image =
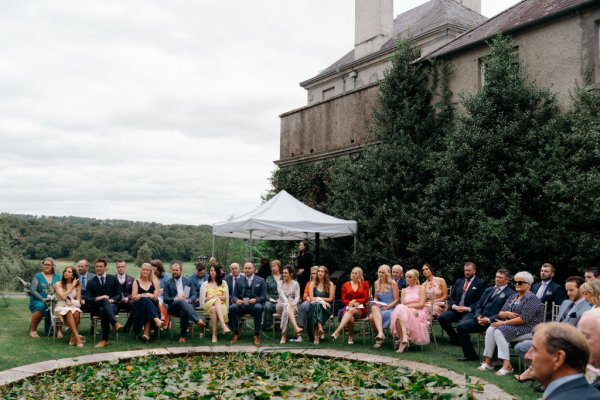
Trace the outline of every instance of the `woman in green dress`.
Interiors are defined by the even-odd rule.
[[[333,312],[332,307],[335,296],[335,285],[329,279],[329,272],[325,266],[319,266],[317,273],[316,279],[310,283],[309,297],[310,307],[308,313],[308,321],[307,325],[309,338],[314,336],[314,344],[319,344],[321,337],[324,333],[323,328]]]
[[[61,276],[55,272],[56,265],[52,258],[48,257],[43,260],[42,264],[43,268],[41,272],[36,273],[32,280],[30,288],[30,298],[29,307],[32,314],[31,318],[29,336],[33,338],[39,338],[37,331],[38,325],[46,312],[51,300],[48,296],[48,287],[53,291],[54,284],[61,280]],[[50,316],[47,316],[46,331],[50,326]],[[61,338],[63,334],[59,331],[56,336]]]
[[[263,318],[263,324],[262,328],[264,332],[272,329],[273,319],[273,315],[276,311],[276,305],[278,301],[278,286],[281,285],[282,277],[282,269],[281,260],[276,259],[271,262],[271,274],[266,279],[266,301],[264,305]]]

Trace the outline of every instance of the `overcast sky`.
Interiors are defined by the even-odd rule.
[[[0,18],[0,212],[41,215],[66,215],[189,224],[211,224],[251,210],[260,204],[279,153],[279,114],[306,105],[306,92],[297,83],[316,74],[353,48],[354,22],[353,0],[194,0],[38,1],[4,0]],[[513,0],[483,0],[482,13],[489,17],[518,2]],[[426,1],[395,1],[395,15]]]

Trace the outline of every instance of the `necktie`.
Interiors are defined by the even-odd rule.
[[[100,279],[101,283],[101,286],[104,286],[105,281],[105,277],[103,275]]]
[[[469,285],[470,281],[469,279],[466,279],[465,283],[463,287],[463,290],[465,293]]]
[[[494,293],[493,292],[492,297],[494,297],[499,294],[500,290],[500,289],[496,287]]]
[[[81,278],[81,285],[83,290],[87,289],[86,288],[86,277],[84,274]]]
[[[568,316],[570,312],[573,308],[575,304],[573,301],[567,308],[561,317],[559,322],[563,322]]]
[[[547,286],[547,283],[542,282],[536,294],[536,298],[537,296],[540,300],[542,298],[544,293]]]

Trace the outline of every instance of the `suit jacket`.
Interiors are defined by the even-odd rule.
[[[101,285],[99,277],[95,275],[92,280],[87,283],[86,294],[86,304],[95,305],[96,303],[95,299],[100,296],[107,294],[116,306],[122,297],[121,287],[115,275],[106,275],[104,286]]]
[[[480,316],[489,318],[491,323],[495,322],[501,309],[508,298],[516,292],[508,285],[506,285],[501,292],[494,297],[492,297],[495,290],[495,286],[486,289],[477,303],[470,307],[475,318]]]
[[[584,377],[579,377],[560,386],[553,391],[549,396],[544,399],[549,400],[561,400],[566,399],[589,400],[596,400],[600,399],[600,392],[588,383]]]
[[[229,297],[232,302],[233,294],[234,296],[233,289],[233,277],[231,274],[224,277],[224,281],[227,283],[229,292]],[[238,281],[245,276],[244,274],[240,274],[238,277]]]
[[[132,292],[132,287],[134,280],[134,278],[126,274],[125,284],[120,284],[123,297],[131,298]],[[118,282],[118,278],[117,276],[117,280]]]
[[[561,320],[566,310],[572,303],[572,301],[568,300],[563,301],[561,305],[558,313],[556,317],[556,322],[562,322],[567,323],[576,327],[580,318],[583,313],[591,308],[590,304],[584,299],[578,305],[572,308],[562,321]]]
[[[177,295],[177,290],[176,283],[174,278],[170,278],[166,283],[163,289],[163,298],[165,303],[169,305],[173,303],[175,298]],[[195,289],[195,285],[190,278],[181,276],[184,291],[186,287],[190,287],[190,293],[188,299],[191,304],[194,304],[197,298],[197,294]]]
[[[470,284],[468,289],[465,295],[464,306],[470,307],[476,303],[481,297],[486,287],[486,282],[476,276],[475,276]],[[449,305],[450,309],[453,305],[459,305],[463,292],[463,287],[467,279],[463,278],[458,279],[453,287],[451,295],[449,301]]]
[[[96,275],[90,272],[88,272],[85,274],[86,280],[86,288],[84,289],[82,284],[81,297],[81,298],[85,300],[85,296],[87,289],[87,284],[88,286],[90,282]],[[81,277],[80,275],[79,281],[81,282]]]
[[[265,304],[266,298],[266,283],[264,279],[259,276],[255,274],[253,279],[252,286],[252,294],[249,298],[255,298],[257,303]],[[237,280],[232,300],[230,301],[235,302],[239,299],[243,299],[244,291],[247,283],[245,275],[241,274],[239,278],[243,278]]]
[[[552,308],[553,304],[562,304],[565,299],[567,298],[565,290],[562,286],[555,282],[551,280],[547,286],[544,292],[540,301],[547,304],[546,312],[545,321],[552,321]],[[539,288],[540,288],[541,282],[537,282],[532,285],[531,290],[536,295]]]

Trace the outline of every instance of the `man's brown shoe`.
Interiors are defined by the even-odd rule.
[[[231,340],[230,342],[233,344],[237,343],[240,339],[240,335],[238,334],[234,334],[234,335]]]
[[[123,330],[124,326],[118,322],[116,322],[114,327],[114,331],[117,332],[121,332]]]
[[[179,337],[179,342],[177,343],[182,344],[183,344],[187,343],[187,339],[185,337],[181,337],[180,339]]]
[[[97,343],[94,347],[97,348],[102,348],[108,345],[109,343],[109,342],[105,340],[101,340],[101,341]]]
[[[203,321],[200,319],[199,319],[196,324],[197,325],[199,329],[204,329],[205,325],[204,321]]]
[[[260,346],[261,342],[260,337],[258,336],[254,336],[254,338],[253,342],[255,346]]]

